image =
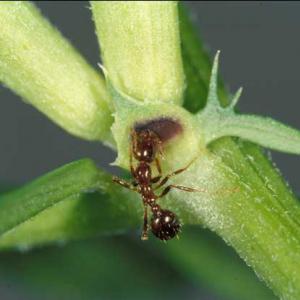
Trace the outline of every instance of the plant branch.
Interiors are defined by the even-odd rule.
[[[0,5],[0,81],[19,95],[26,101],[45,114],[53,121],[70,133],[84,139],[110,141],[110,134],[109,130],[112,123],[112,118],[109,106],[109,95],[106,90],[104,81],[98,73],[94,70],[88,64],[74,48],[40,13],[34,5],[27,1],[2,1]]]
[[[285,299],[295,299],[299,297],[300,276],[299,272],[300,244],[299,226],[300,208],[296,198],[290,191],[282,178],[271,162],[263,154],[260,148],[249,143],[240,142],[235,144],[231,138],[222,138],[211,144],[210,149],[222,163],[222,167],[227,174],[226,178],[236,178],[237,183],[241,188],[237,197],[232,196],[231,203],[226,214],[226,208],[221,208],[226,201],[224,197],[220,197],[219,203],[214,203],[219,210],[214,209],[214,214],[204,223],[219,234],[228,243],[233,246],[238,253],[273,290],[279,296]],[[201,43],[195,34],[187,33],[183,30],[181,34],[192,38],[182,38],[186,43],[182,46],[187,49],[192,49],[195,54],[199,48],[199,55],[189,56],[187,60],[188,64],[201,68],[202,64],[211,64],[202,54]],[[181,28],[192,28],[183,8],[181,6],[181,15],[188,24]],[[208,87],[207,80],[202,79],[209,77],[209,73],[201,76],[197,76],[197,80]],[[223,105],[229,103],[229,96],[225,94],[220,100]],[[196,78],[187,77],[188,90]],[[193,101],[202,103],[202,108],[205,98],[193,97]],[[209,202],[206,208],[207,212],[213,204]],[[192,50],[186,50],[188,54]],[[207,67],[201,69],[207,70]]]
[[[215,295],[220,297],[220,299],[243,300],[263,299],[264,300],[274,300],[275,296],[256,276],[252,270],[240,259],[233,249],[225,245],[223,241],[210,231],[199,228],[195,226],[187,226],[184,230],[179,242],[170,242],[167,247],[161,247],[157,246],[169,263],[193,282],[197,284],[211,289]]]
[[[91,1],[91,5],[102,55],[105,67],[115,88],[141,101],[158,101],[176,103],[181,103],[184,89],[184,77],[180,46],[180,40],[178,24],[177,1]]]
[[[215,57],[211,73],[211,77],[209,87],[207,103],[204,109],[197,113],[200,122],[205,134],[205,143],[208,144],[217,139],[224,136],[236,136],[256,143],[267,148],[289,153],[300,154],[300,131],[283,124],[270,118],[254,115],[242,115],[235,112],[235,107],[241,95],[242,89],[240,88],[236,93],[228,106],[224,108],[221,106],[218,95],[218,82],[217,80],[218,72],[219,50]]]

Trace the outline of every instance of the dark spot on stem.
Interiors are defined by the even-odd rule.
[[[157,134],[160,139],[163,143],[169,140],[177,135],[182,133],[183,129],[182,126],[178,120],[175,120],[171,118],[162,117],[160,118],[154,119],[141,122],[135,124],[134,129],[137,132],[147,129],[151,130],[152,131]]]

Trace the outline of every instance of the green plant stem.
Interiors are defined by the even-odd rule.
[[[0,82],[7,86],[29,103],[45,114],[53,121],[70,133],[84,139],[108,141],[110,137],[110,127],[112,123],[112,118],[109,106],[109,95],[106,90],[105,83],[96,71],[92,69],[89,65],[65,38],[43,17],[35,6],[28,1],[2,1],[0,7]]]
[[[167,247],[160,247],[156,245],[163,254],[166,260],[180,272],[184,274],[193,282],[198,285],[202,285],[209,288],[215,295],[219,295],[220,299],[241,300],[239,299],[248,300],[259,299],[268,300],[275,299],[273,293],[261,282],[258,279],[249,267],[244,264],[244,263],[231,248],[224,244],[224,242],[213,233],[199,228],[195,226],[186,226],[179,241],[170,242]]]
[[[209,217],[205,223],[236,249],[239,254],[273,290],[276,294],[284,299],[296,299],[300,297],[300,234],[299,220],[300,212],[299,204],[271,163],[261,152],[259,148],[249,143],[235,143],[229,138],[223,138],[212,144],[210,148],[215,155],[222,161],[223,167],[227,174],[227,178],[236,178],[236,184],[242,187],[237,196],[231,196],[231,207],[222,207],[227,200],[223,197],[219,197],[219,203],[215,203],[214,213]],[[200,41],[194,38],[186,40],[184,47],[193,49],[199,46]],[[201,68],[200,60],[195,57],[189,57],[188,63]],[[194,98],[194,101],[206,102],[203,98]],[[212,209],[213,203],[208,203],[206,210]],[[193,80],[187,77],[188,86]],[[198,80],[206,84],[200,75]],[[222,102],[228,102],[225,97]],[[219,220],[215,225],[213,221]],[[182,30],[182,35],[186,34]]]
[[[125,92],[136,99],[143,101],[160,101],[177,103],[181,103],[183,99],[184,83],[184,77],[180,46],[180,39],[178,27],[177,1],[91,1],[91,5],[94,19],[100,44],[103,61],[113,85],[119,90]]]

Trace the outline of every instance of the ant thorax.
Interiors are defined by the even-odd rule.
[[[150,165],[146,162],[143,161],[139,163],[134,172],[134,174],[133,174],[138,184],[142,186],[145,185],[150,186],[151,184],[152,174]]]

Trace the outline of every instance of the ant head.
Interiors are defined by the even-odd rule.
[[[179,221],[176,215],[172,212],[168,210],[160,210],[153,214],[153,216],[151,222],[151,226],[152,232],[155,236],[162,240],[168,240],[173,238],[179,233],[181,226]]]
[[[148,163],[150,163],[154,160],[156,155],[157,149],[160,143],[160,140],[158,136],[152,131],[148,129],[143,129],[145,130],[138,131],[134,131],[132,135],[133,143],[133,154],[135,158],[139,161],[144,161]]]

